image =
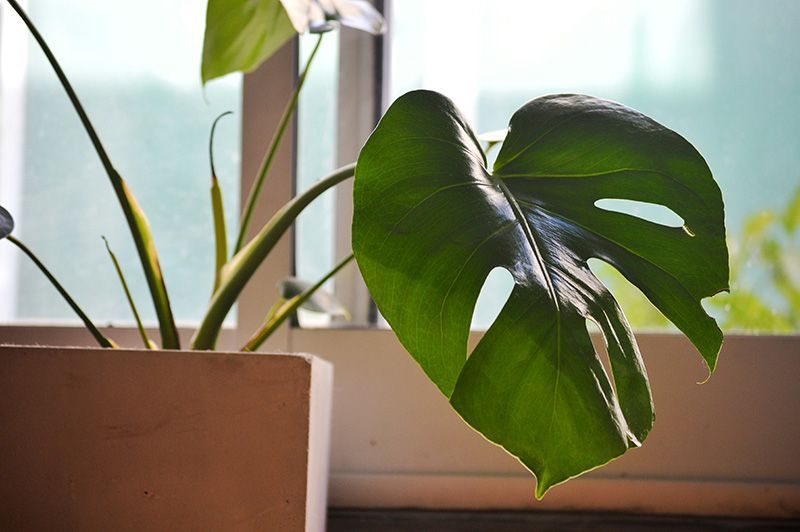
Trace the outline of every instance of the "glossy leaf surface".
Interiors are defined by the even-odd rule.
[[[639,350],[625,318],[613,297],[586,265],[591,257],[613,265],[690,338],[713,372],[723,335],[700,305],[701,299],[728,288],[728,266],[721,194],[703,158],[685,139],[645,116],[619,104],[580,95],[550,95],[529,102],[515,113],[491,174],[473,131],[450,101],[438,93],[415,90],[394,102],[361,152],[357,165],[354,195],[353,248],[360,268],[378,307],[407,349],[467,423],[520,459],[538,477],[536,496],[540,497],[553,485],[612,460],[643,441],[652,427],[654,415],[648,380]],[[506,268],[516,284],[498,317],[469,357],[467,343],[472,313],[485,278],[494,267]],[[665,205],[685,220],[686,227],[667,227],[629,215],[597,208],[594,203],[607,197]],[[587,319],[596,323],[604,335],[613,376],[607,375],[587,333]]]

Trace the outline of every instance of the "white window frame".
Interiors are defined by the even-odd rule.
[[[800,446],[800,394],[796,383],[800,373],[800,335],[727,335],[717,375],[701,387],[694,384],[705,377],[693,347],[680,334],[637,334],[652,379],[658,417],[656,427],[641,450],[632,451],[613,464],[553,490],[541,503],[533,499],[533,479],[519,464],[465,426],[388,329],[301,329],[284,326],[262,350],[313,352],[333,362],[336,374],[332,444],[330,505],[340,507],[566,510],[591,510],[720,515],[781,516],[800,513],[800,461],[793,455]],[[241,195],[245,196],[289,94],[297,72],[297,43],[292,42],[243,82]],[[375,59],[372,38],[344,30],[339,41],[343,49],[340,82],[340,139],[352,139],[339,145],[340,162],[352,162],[362,139],[371,129]],[[291,237],[284,237],[247,287],[237,307],[237,325],[222,331],[220,349],[236,349],[260,322],[266,310],[263,294],[273,293],[276,282],[292,272]],[[91,337],[78,326],[34,326],[0,325],[0,343],[67,345],[93,345]],[[257,207],[255,219],[264,220],[291,197],[293,189],[294,130],[288,134],[271,171],[269,194]],[[340,296],[355,304],[357,317],[367,313],[365,292],[354,269],[336,282]],[[349,249],[348,185],[337,191],[337,256]],[[123,345],[138,346],[137,330],[129,327],[112,327],[108,331]],[[192,329],[180,328],[181,341],[187,346]],[[474,332],[469,342],[474,346],[482,333]]]

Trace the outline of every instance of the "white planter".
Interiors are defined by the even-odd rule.
[[[117,350],[0,346],[0,529],[99,530],[323,530],[325,524],[333,366],[313,356],[196,352]]]

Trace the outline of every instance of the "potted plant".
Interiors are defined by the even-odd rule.
[[[243,237],[276,146],[297,101],[294,94],[256,180],[252,198],[245,206],[234,257],[218,260],[218,287],[191,344],[195,350],[213,349],[222,321],[247,280],[300,210],[324,190],[354,175],[353,252],[376,304],[405,347],[466,423],[519,459],[537,477],[536,496],[541,497],[553,486],[605,463],[642,444],[653,424],[654,414],[648,379],[635,339],[618,304],[586,265],[594,257],[615,266],[690,338],[713,373],[722,341],[722,332],[699,304],[701,299],[728,288],[728,263],[721,194],[702,156],[683,137],[622,104],[580,95],[551,95],[532,100],[513,115],[506,134],[494,136],[486,148],[447,97],[430,91],[413,91],[393,103],[360,153],[357,164],[338,170],[289,202],[248,244]],[[232,72],[253,70],[298,31],[328,31],[336,21],[377,32],[383,22],[365,2],[338,0],[264,0],[257,2],[210,0],[203,56],[203,81]],[[164,347],[171,347],[168,302],[142,216],[96,140],[96,145],[130,223],[158,310]],[[482,282],[495,266],[507,269],[516,285],[500,315],[472,353],[466,352],[470,320]],[[607,197],[665,205],[683,219],[683,225],[671,228],[602,208],[596,204]],[[274,309],[255,338],[295,310],[320,282]],[[586,321],[593,321],[603,333],[611,371],[608,375],[588,336]],[[486,152],[492,144],[502,144],[493,169],[487,169]],[[4,215],[4,233],[10,231],[10,218]],[[309,65],[297,80],[299,92]]]
[[[115,167],[68,78],[42,36],[16,0],[8,0],[46,56],[79,117],[104,168],[130,228],[158,319],[161,346],[147,335],[122,270],[108,242],[106,246],[139,330],[144,350],[121,349],[93,321],[32,250],[12,234],[14,223],[11,214],[0,206],[0,236],[20,249],[43,273],[82,321],[101,349],[3,346],[3,418],[6,428],[0,442],[4,457],[0,469],[12,490],[4,493],[0,521],[7,527],[59,528],[65,523],[78,528],[116,528],[123,522],[132,527],[227,528],[241,526],[320,530],[325,524],[332,383],[332,366],[318,357],[301,354],[254,354],[264,341],[301,306],[336,312],[335,301],[320,296],[320,286],[354,258],[350,255],[314,284],[288,279],[279,286],[279,294],[260,326],[241,347],[241,353],[213,353],[223,322],[245,285],[301,211],[322,192],[353,174],[354,164],[338,170],[287,203],[251,239],[247,236],[267,172],[295,109],[307,70],[300,78],[270,144],[244,212],[232,254],[228,252],[221,191],[213,162],[214,121],[210,142],[211,198],[216,254],[214,282],[208,309],[187,351],[183,351],[149,224],[133,193]],[[369,31],[382,32],[383,18],[371,8],[356,16],[345,9],[315,10],[296,22],[319,32],[335,30],[338,24],[369,24]],[[292,26],[288,35],[273,27],[267,35],[281,34],[270,54],[298,31]],[[213,1],[208,8],[209,27],[224,18]],[[212,77],[214,56],[204,58],[203,82]],[[245,23],[253,13],[243,13]]]

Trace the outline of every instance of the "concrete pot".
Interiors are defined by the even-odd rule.
[[[289,355],[0,346],[0,530],[323,530],[325,525],[332,383],[332,365],[310,355]]]

